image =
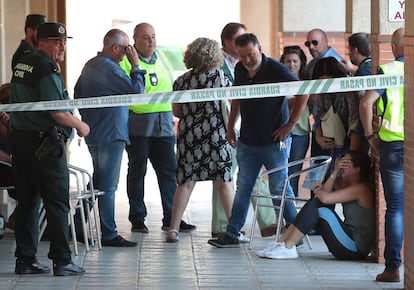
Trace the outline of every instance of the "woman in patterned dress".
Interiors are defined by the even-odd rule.
[[[222,103],[218,101],[211,101],[174,104],[174,115],[180,118],[178,128],[177,151],[177,180],[178,186],[174,196],[171,224],[166,237],[167,242],[178,242],[178,231],[181,219],[188,202],[196,181],[212,180],[220,193],[220,198],[226,215],[230,217],[234,194],[231,167],[231,147],[226,138],[226,127],[222,112]],[[174,91],[183,90],[226,87],[230,86],[230,82],[220,69],[223,61],[222,52],[218,42],[207,38],[198,38],[188,45],[184,58],[184,62],[189,71],[178,78],[173,85]],[[206,92],[200,91],[200,97]]]
[[[330,155],[332,159],[328,175],[334,170],[336,161],[343,157],[350,150],[366,152],[365,147],[367,146],[362,146],[361,139],[363,132],[360,122],[358,109],[359,105],[359,98],[357,92],[339,92],[335,93],[327,93],[319,94],[317,101],[317,113],[315,117],[315,131],[316,141],[322,149],[330,151]],[[327,57],[319,60],[315,65],[313,72],[313,79],[321,79],[347,77],[347,74],[342,65],[334,57]],[[343,127],[344,135],[339,145],[333,135],[328,137],[322,128],[322,121],[326,113],[331,109],[339,115]],[[335,127],[335,132],[337,135],[338,128]]]

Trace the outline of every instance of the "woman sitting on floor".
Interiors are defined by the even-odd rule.
[[[276,242],[272,243],[266,248],[255,253],[260,257],[278,259],[294,259],[298,257],[296,245],[310,230],[317,226],[322,237],[327,245],[329,250],[337,259],[346,260],[357,260],[367,258],[373,246],[375,235],[375,209],[371,175],[373,171],[371,167],[371,160],[367,154],[355,151],[349,151],[337,164],[333,172],[323,185],[317,183],[313,189],[315,196],[306,203],[281,238]],[[342,221],[331,205],[337,204],[342,202],[344,221]]]

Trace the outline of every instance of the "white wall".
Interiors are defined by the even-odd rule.
[[[67,4],[67,33],[75,39],[68,40],[67,63],[67,82],[69,94],[73,96],[73,88],[85,62],[94,56],[102,49],[102,41],[106,32],[112,28],[118,28],[124,30],[130,37],[133,44],[132,36],[134,27],[141,22],[147,22],[153,25],[156,30],[158,45],[180,45],[184,47],[196,38],[202,36],[220,40],[221,30],[227,22],[240,22],[240,9],[238,0],[211,0],[207,1],[197,0],[153,0],[149,1],[137,0],[69,0]]]
[[[308,31],[314,28],[319,28],[326,31],[332,31],[345,32],[345,0],[285,0],[283,6],[283,13],[284,17],[283,24],[283,29],[285,32],[296,31]]]

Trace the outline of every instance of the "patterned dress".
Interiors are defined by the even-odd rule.
[[[196,181],[212,180],[217,181],[232,181],[231,156],[231,147],[226,138],[226,128],[223,119],[221,101],[208,101],[204,102],[182,103],[182,115],[178,127],[177,154],[178,163],[177,170],[177,181],[179,185],[191,180]],[[173,87],[175,91],[180,90],[226,87],[230,86],[229,80],[225,77],[223,73],[217,70],[213,70],[202,73],[197,73],[192,70],[177,78]]]
[[[329,173],[334,170],[336,160],[341,158],[349,151],[350,143],[350,134],[353,132],[363,135],[362,128],[359,117],[359,98],[357,92],[337,92],[339,93],[320,94],[317,100],[318,112],[315,119],[316,126],[321,128],[321,122],[320,118],[329,110],[331,106],[334,106],[334,110],[339,114],[346,132],[346,137],[344,141],[344,146],[330,149],[332,160],[330,166]]]

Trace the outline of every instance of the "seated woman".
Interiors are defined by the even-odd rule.
[[[306,234],[316,226],[328,247],[329,251],[338,259],[345,260],[357,260],[367,258],[373,246],[375,235],[375,217],[374,194],[371,176],[372,171],[369,155],[356,151],[350,151],[339,161],[331,175],[323,185],[319,184],[314,185],[315,196],[307,202],[298,214],[294,221],[279,240],[270,244],[267,248],[255,252],[260,257],[275,259],[294,259],[298,257],[296,245]],[[329,206],[342,202],[344,221],[342,221],[335,211]]]

